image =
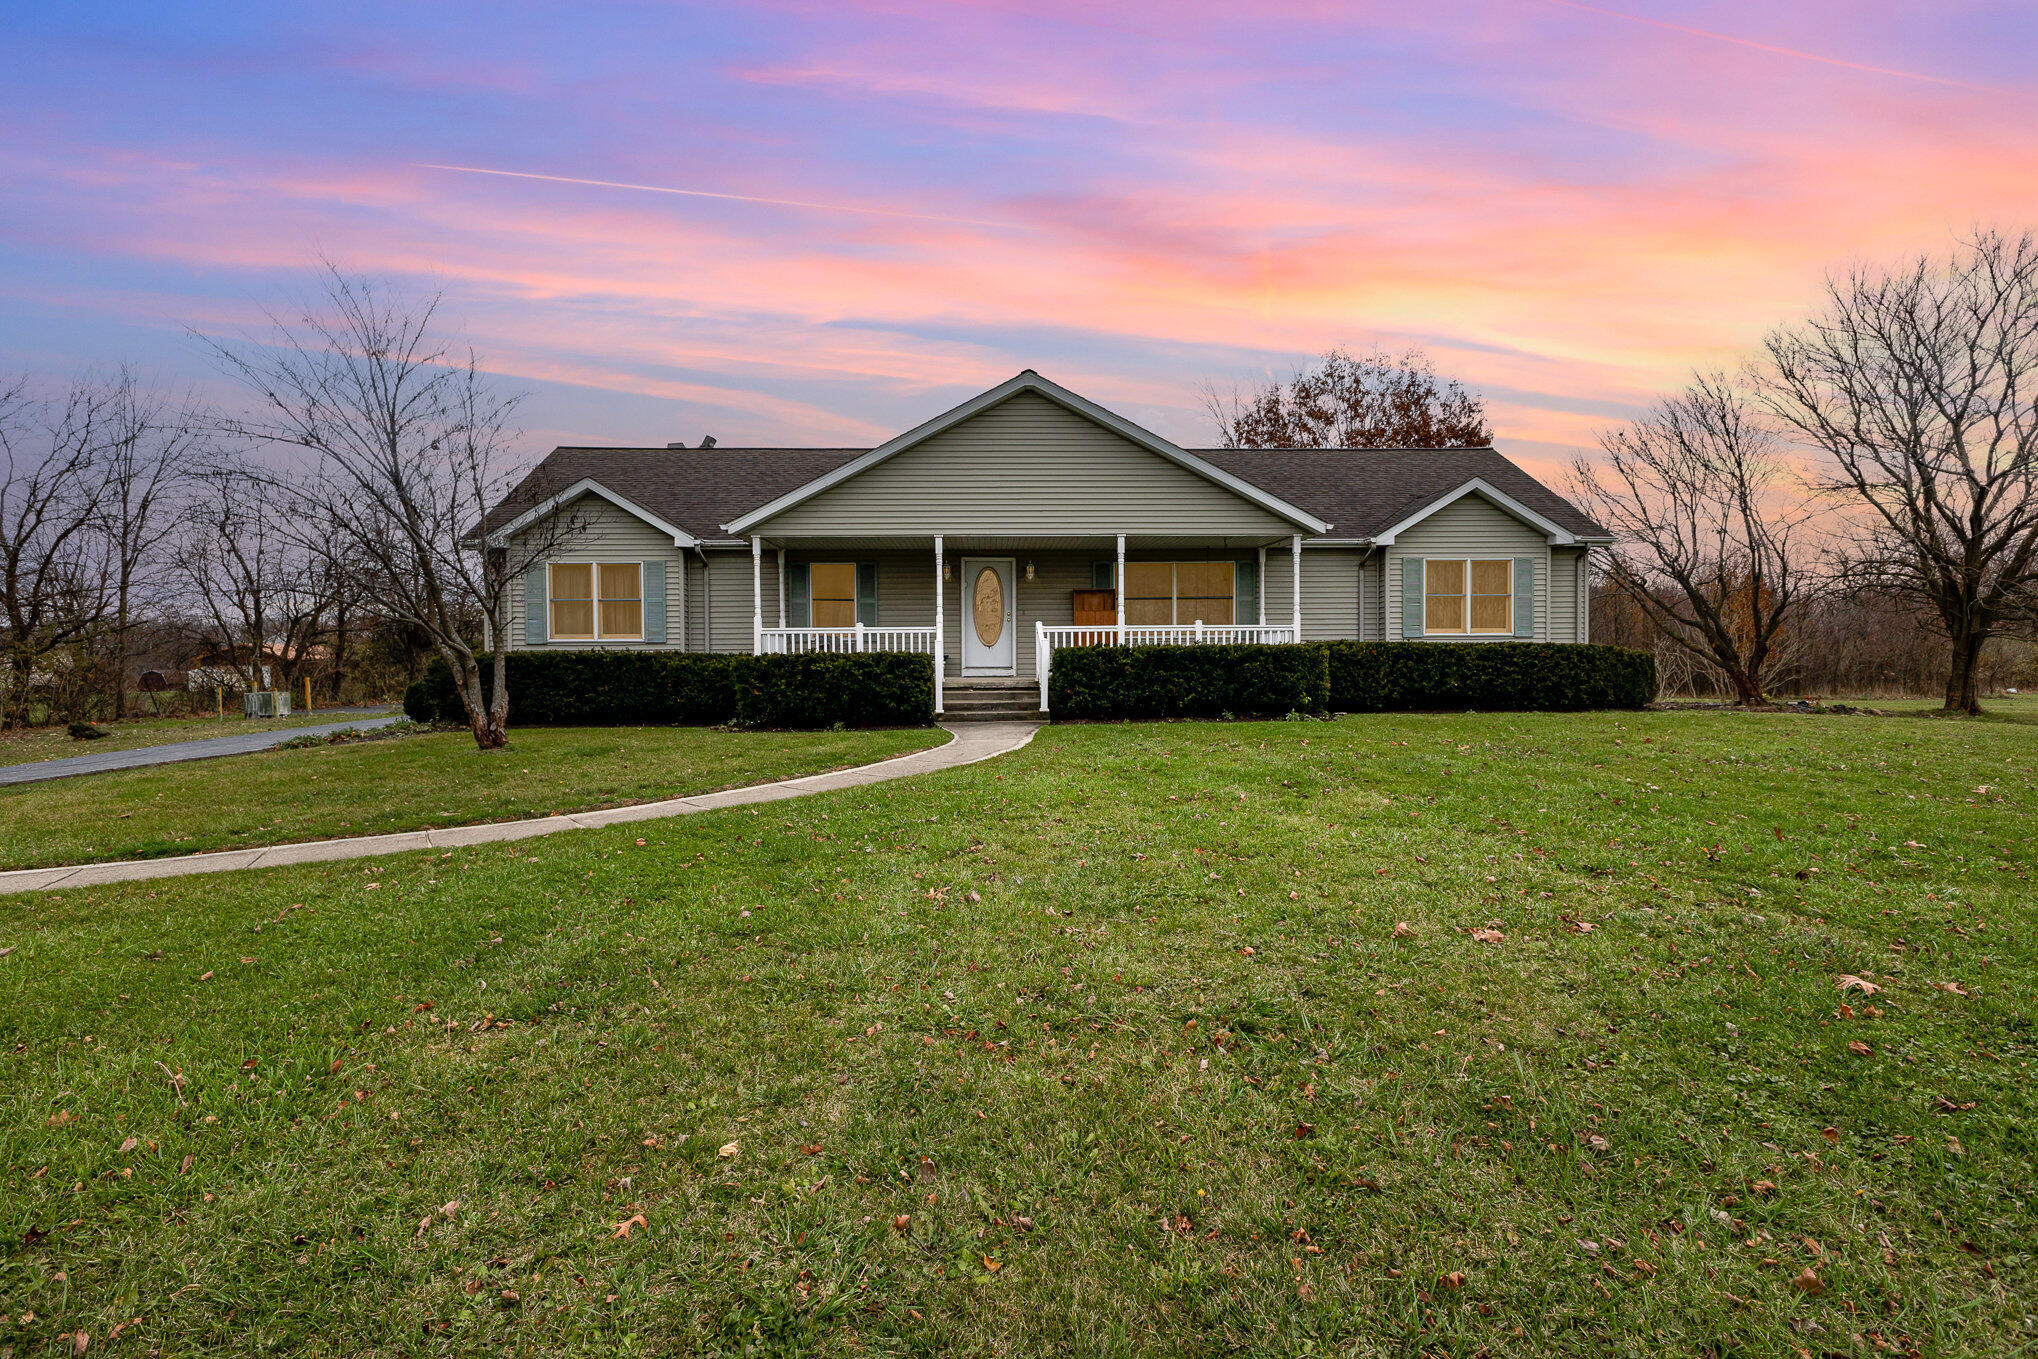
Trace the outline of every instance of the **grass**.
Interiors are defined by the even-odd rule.
[[[270,730],[282,730],[348,720],[373,714],[328,710],[305,713],[300,710],[285,718],[249,719],[232,712],[224,720],[212,715],[185,717],[152,717],[98,723],[107,736],[94,740],[75,740],[63,725],[0,732],[0,766],[18,765],[80,755],[101,753]]]
[[[694,1354],[2010,1355],[2031,1349],[2038,1182],[2034,1145],[2033,742],[2009,724],[1668,713],[1594,716],[1396,716],[1293,723],[1051,728],[1021,754],[909,782],[523,845],[0,899],[1,1344],[37,1354],[84,1328],[95,1353]]]
[[[1984,697],[1981,704],[1983,712],[1979,719],[1957,718],[1946,720],[2000,722],[2018,725],[2038,725],[2038,693]],[[1943,698],[1864,698],[1858,699],[1835,700],[1902,716],[1942,717]]]
[[[524,818],[694,794],[871,762],[941,743],[947,734],[936,729],[813,733],[741,732],[682,727],[534,728],[515,731],[510,750],[483,756],[464,730],[260,753],[0,788],[0,869],[131,859]]]

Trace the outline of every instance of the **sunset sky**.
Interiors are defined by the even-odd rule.
[[[1486,395],[1503,449],[1544,470],[1699,366],[1729,365],[1811,302],[1826,269],[1945,246],[1971,223],[2038,226],[2038,7],[2026,0],[1936,4],[1505,0],[1374,3],[829,3],[807,4],[396,5],[14,4],[0,36],[8,93],[0,118],[0,370],[65,376],[89,363],[133,362],[161,383],[224,393],[187,331],[237,333],[310,293],[317,256],[418,289],[443,287],[456,331],[523,389],[530,451],[567,441],[870,444],[1030,366],[1186,444],[1213,440],[1198,392],[1283,375],[1327,346],[1424,345],[1440,367]]]

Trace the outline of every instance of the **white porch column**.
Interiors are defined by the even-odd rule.
[[[776,556],[777,578],[777,625],[782,629],[788,626],[787,615],[786,553],[785,547],[779,547]]]
[[[937,716],[944,714],[945,654],[944,618],[945,608],[945,595],[943,578],[944,562],[944,540],[940,534],[933,537],[934,587],[934,710]]]
[[[1302,600],[1301,591],[1302,583],[1301,550],[1302,538],[1299,533],[1291,537],[1293,606],[1293,632],[1292,641],[1299,644],[1302,640]]]
[[[1114,597],[1116,609],[1117,644],[1124,645],[1126,640],[1125,633],[1126,616],[1125,598],[1126,537],[1123,533],[1116,535],[1116,573],[1114,579]]]
[[[676,614],[677,624],[676,631],[668,634],[677,638],[677,647],[683,651],[691,649],[689,641],[687,625],[688,616],[686,600],[688,564],[685,554],[681,549],[676,562],[677,609]],[[669,620],[668,627],[673,626]]]
[[[753,560],[753,643],[752,654],[760,654],[762,650],[763,617],[762,606],[761,565],[762,557],[761,536],[754,534],[751,541]]]
[[[1257,550],[1257,574],[1256,578],[1257,612],[1256,624],[1261,627],[1266,625],[1267,565],[1267,553],[1265,545],[1261,545]]]

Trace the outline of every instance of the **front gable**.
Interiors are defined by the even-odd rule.
[[[1320,521],[1104,412],[1086,413],[1075,398],[1030,373],[941,419],[896,440],[808,487],[726,526],[730,531],[771,535],[1030,535],[1193,534],[1264,538],[1324,530]]]

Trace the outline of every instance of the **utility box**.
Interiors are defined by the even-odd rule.
[[[244,716],[251,718],[261,717],[268,718],[290,716],[292,709],[289,691],[261,691],[251,690],[244,693]]]

